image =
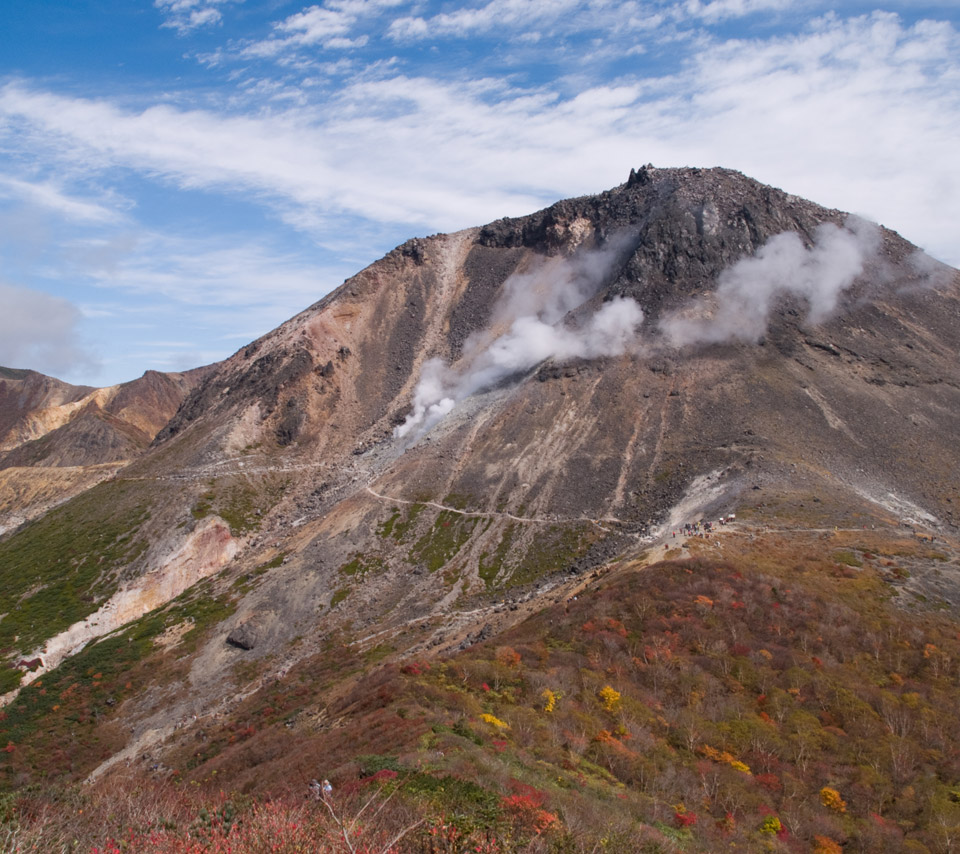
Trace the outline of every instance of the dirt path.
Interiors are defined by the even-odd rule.
[[[448,512],[471,518],[504,518],[515,522],[527,524],[553,524],[589,522],[604,531],[609,532],[609,528],[604,527],[599,520],[585,517],[570,518],[550,517],[527,517],[517,516],[508,512],[486,511],[468,511],[431,501],[416,501],[392,497],[377,492],[368,484],[364,490],[381,501],[405,505],[412,505],[417,504],[429,506]],[[603,521],[618,524],[627,524],[621,520],[611,517],[603,517]]]

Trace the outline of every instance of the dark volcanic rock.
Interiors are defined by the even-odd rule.
[[[282,447],[290,444],[296,440],[304,420],[304,415],[296,398],[289,398],[282,410],[282,414],[275,432],[278,445]]]
[[[193,391],[180,407],[176,414],[156,437],[156,443],[161,443],[180,432],[190,423],[202,415],[227,410],[238,404],[255,400],[260,401],[266,411],[271,412],[276,406],[281,387],[289,383],[294,383],[313,370],[314,364],[309,352],[301,348],[293,351],[271,351],[240,369],[227,372],[217,372]]]
[[[244,650],[251,650],[256,646],[260,639],[261,628],[256,620],[247,620],[234,628],[227,636],[227,643]]]

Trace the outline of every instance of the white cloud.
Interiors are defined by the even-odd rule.
[[[407,17],[396,19],[389,28],[389,36],[399,39],[451,36],[464,37],[505,27],[520,28],[547,21],[553,21],[575,12],[584,5],[580,0],[491,0],[487,5],[459,9],[452,12],[439,14],[429,18]],[[594,2],[593,6],[608,5]]]
[[[216,306],[226,308],[239,308],[268,305],[278,312],[298,311],[320,298],[345,278],[344,269],[322,268],[253,240],[227,242],[216,238],[186,238],[157,233],[146,233],[135,237],[129,236],[111,241],[88,240],[76,242],[66,250],[71,276],[85,279],[99,286],[130,294],[138,294],[170,300],[185,306]]]
[[[742,17],[764,11],[778,10],[794,8],[798,5],[796,0],[710,0],[706,2],[699,0],[688,0],[679,7],[689,16],[703,19],[708,22],[716,22],[731,18]]]
[[[190,13],[188,23],[186,28],[192,30],[210,24],[219,23],[222,19],[222,14],[215,8],[209,6],[204,8],[196,10]]]
[[[240,56],[248,58],[268,58],[282,56],[307,48],[320,48],[334,50],[354,49],[364,46],[369,38],[366,33],[351,37],[352,30],[363,20],[375,17],[385,9],[400,5],[405,0],[328,0],[322,5],[310,6],[274,25],[274,33],[270,38],[249,43],[240,50]]]
[[[225,358],[237,346],[260,336],[319,299],[355,271],[355,266],[315,263],[277,249],[255,238],[243,239],[237,236],[186,237],[147,231],[137,235],[119,235],[114,239],[78,239],[61,251],[64,260],[59,269],[47,271],[48,278],[57,278],[84,294],[81,311],[86,332],[100,342],[107,382],[118,382],[137,376],[147,367],[162,370],[181,370]]]
[[[194,30],[204,26],[220,23],[223,16],[217,7],[229,2],[242,2],[242,0],[154,0],[154,6],[165,14],[165,20],[162,26],[176,29],[179,34],[184,35]]]
[[[508,0],[490,0],[483,5],[463,7],[429,16],[409,15],[397,18],[388,26],[387,35],[397,41],[414,41],[427,39],[460,38],[494,33],[500,38],[524,40],[529,35],[539,39],[540,33],[524,32],[527,28],[544,26],[555,32],[575,35],[603,31],[613,36],[633,31],[653,30],[669,23],[695,22],[710,25],[763,12],[791,9],[796,12],[798,4],[793,0],[688,0],[684,2],[637,2],[633,0]]]
[[[286,221],[315,231],[326,244],[351,231],[337,223],[344,215],[375,223],[402,224],[412,232],[429,228],[452,229],[532,210],[558,197],[598,191],[622,181],[631,166],[650,161],[658,165],[726,165],[816,201],[862,213],[895,227],[945,260],[959,262],[953,224],[960,219],[960,165],[954,152],[960,133],[960,40],[950,23],[924,22],[908,27],[893,15],[877,14],[846,20],[827,15],[798,35],[723,42],[702,38],[687,63],[673,76],[578,88],[570,97],[551,87],[519,89],[492,78],[451,80],[401,76],[389,70],[354,78],[320,102],[239,116],[163,105],[132,112],[104,100],[82,100],[11,83],[0,91],[0,122],[7,124],[6,146],[23,145],[33,156],[93,175],[129,168],[181,187],[262,199]],[[289,33],[333,39],[332,25],[322,16],[291,21]],[[372,7],[345,0],[322,8],[353,16]]]
[[[97,358],[79,340],[78,327],[82,317],[80,311],[67,300],[44,293],[0,282],[0,303],[3,307],[0,317],[0,365],[15,368],[29,368],[57,376],[68,376],[78,371],[97,370]]]
[[[44,208],[70,220],[91,223],[106,223],[115,222],[118,218],[118,213],[100,203],[78,198],[50,181],[32,182],[0,174],[0,198],[17,198],[28,204]]]

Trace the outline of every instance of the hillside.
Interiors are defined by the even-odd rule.
[[[208,371],[204,368],[173,375],[149,370],[138,380],[106,388],[74,386],[33,371],[0,368],[0,532],[14,527],[100,482],[144,451],[177,410],[186,395]]]
[[[589,851],[607,828],[609,850],[765,850],[951,850],[958,773],[949,734],[958,721],[950,686],[957,652],[960,363],[960,280],[893,232],[759,184],[733,171],[643,167],[618,188],[463,232],[410,240],[283,325],[183,386],[177,408],[154,377],[156,439],[110,478],[0,541],[6,705],[0,779],[8,788],[53,778],[108,787],[124,773],[162,787],[189,780],[255,795],[285,791],[300,799],[311,776],[327,776],[348,790],[367,771],[405,784],[391,803],[420,815],[458,815],[462,835],[496,830],[499,843]],[[4,458],[63,467],[82,449],[119,458],[151,432],[128,416],[119,394]],[[733,523],[687,537],[682,526],[733,514]]]

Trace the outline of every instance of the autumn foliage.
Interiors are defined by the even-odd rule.
[[[960,626],[946,614],[905,612],[891,603],[889,585],[865,558],[855,573],[842,569],[814,543],[794,551],[746,553],[736,565],[704,560],[667,563],[619,576],[516,626],[491,644],[478,644],[451,657],[387,665],[335,696],[291,686],[332,683],[334,663],[266,688],[167,756],[171,791],[184,802],[158,799],[154,817],[104,818],[119,815],[117,792],[102,794],[102,807],[83,806],[91,825],[34,794],[18,795],[12,819],[28,850],[58,852],[56,845],[29,847],[28,835],[42,826],[88,842],[106,852],[109,841],[151,853],[216,851],[229,840],[232,854],[260,851],[268,835],[282,851],[339,852],[338,823],[304,796],[307,776],[299,790],[271,791],[294,776],[295,762],[330,775],[338,797],[359,799],[379,788],[392,799],[354,842],[385,846],[400,829],[423,821],[394,846],[400,854],[482,852],[778,851],[829,854],[845,851],[939,854],[960,850],[960,716],[955,697],[960,671]],[[13,739],[7,768],[28,780],[33,753]],[[228,823],[210,783],[244,793]],[[296,718],[300,709],[325,711],[322,717]]]

